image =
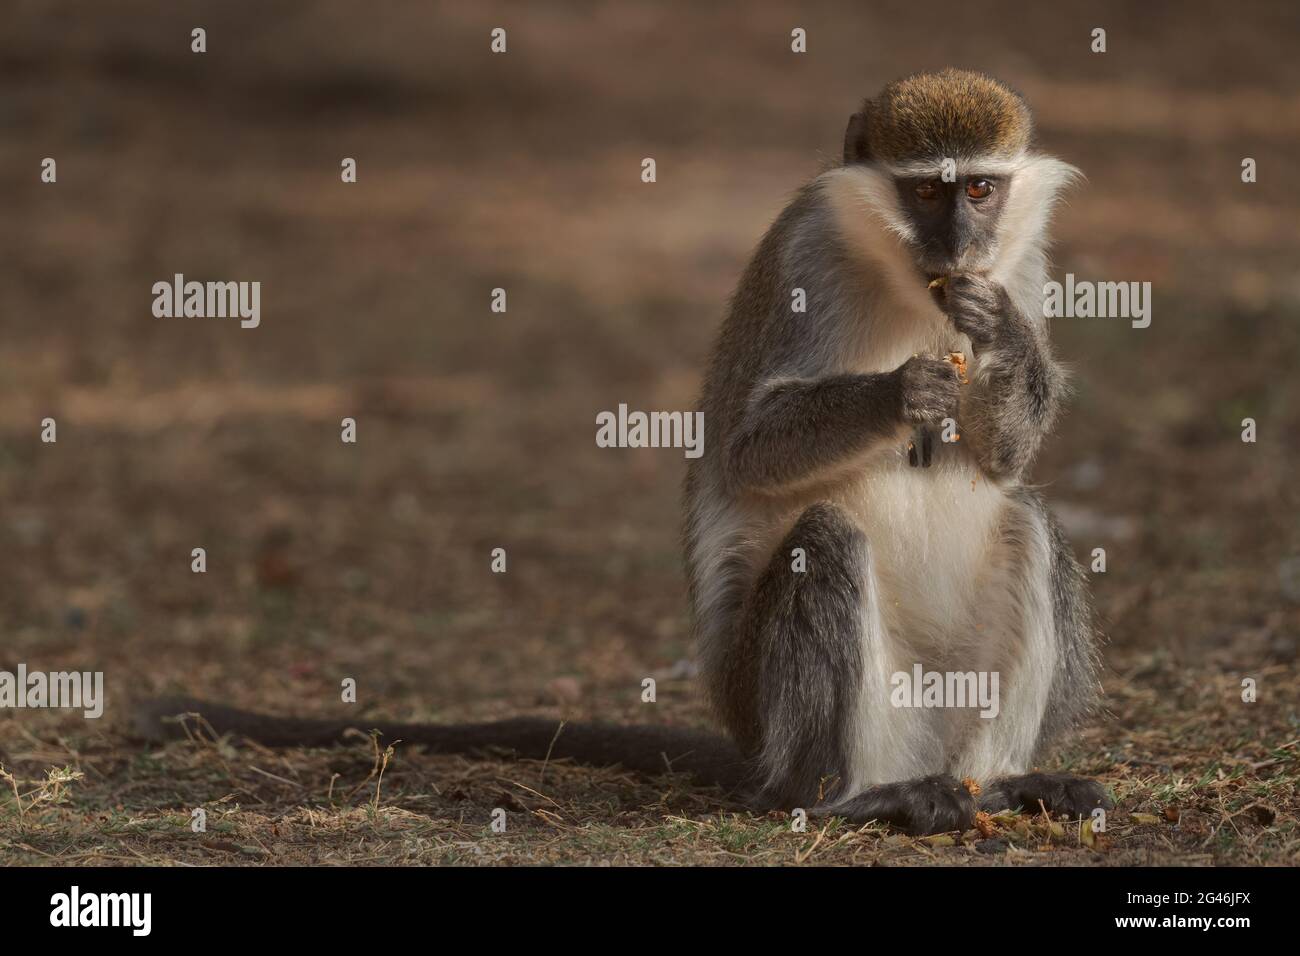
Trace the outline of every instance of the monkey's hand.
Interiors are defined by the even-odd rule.
[[[957,330],[969,338],[977,354],[994,346],[1001,336],[1001,332],[1018,318],[1008,295],[1002,285],[982,275],[974,273],[955,273],[947,278],[947,282],[932,293]]]
[[[963,395],[962,419],[963,443],[972,451],[986,475],[999,480],[1015,480],[1026,471],[1055,416],[1064,378],[1053,360],[1044,337],[1035,330],[1028,318],[1015,307],[1004,287],[982,275],[965,273],[950,276],[946,284],[936,291],[936,299],[956,329],[968,336],[976,354],[970,386]]]
[[[958,404],[959,378],[957,367],[946,360],[914,356],[897,369],[902,403],[902,419],[909,424],[937,424],[947,417],[955,417]]]

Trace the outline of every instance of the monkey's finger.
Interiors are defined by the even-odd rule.
[[[933,447],[932,442],[932,434],[930,430],[923,428],[921,432],[922,467],[928,468],[931,466],[932,452]]]

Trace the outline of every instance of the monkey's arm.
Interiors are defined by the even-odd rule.
[[[951,276],[943,296],[943,307],[958,330],[969,336],[975,351],[974,373],[969,388],[964,391],[959,426],[983,472],[995,480],[1016,480],[1028,469],[1056,416],[1065,379],[1042,338],[1000,285],[976,275]]]
[[[885,440],[896,440],[902,428],[940,421],[956,407],[957,383],[955,370],[948,362],[914,357],[893,372],[832,375],[810,380],[777,381],[764,386],[752,402],[737,433],[727,448],[725,469],[729,484],[737,491],[769,493],[816,478]]]

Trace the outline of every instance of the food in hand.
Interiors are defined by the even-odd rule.
[[[967,361],[963,352],[957,351],[948,352],[947,360],[956,366],[958,371],[960,383],[964,385],[970,384],[967,374]]]

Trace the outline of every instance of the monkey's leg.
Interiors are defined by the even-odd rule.
[[[1068,774],[1028,773],[1054,739],[1075,726],[1079,718],[1090,709],[1095,693],[1095,640],[1083,576],[1064,538],[1042,501],[1030,491],[1013,493],[1004,517],[998,549],[981,604],[988,616],[979,623],[985,651],[978,665],[999,672],[999,698],[995,716],[981,718],[967,711],[964,723],[953,728],[967,731],[953,768],[955,775],[973,777],[982,784],[980,808],[991,811],[1020,808],[1037,811],[1040,800],[1049,812],[1084,816],[1097,806],[1111,806],[1100,783]]]
[[[963,828],[973,822],[975,807],[973,797],[952,778],[933,774],[942,764],[941,749],[926,712],[896,708],[889,704],[889,675],[902,669],[901,652],[892,647],[875,603],[878,599],[867,540],[836,506],[824,503],[810,507],[800,517],[757,582],[743,625],[748,629],[743,647],[758,659],[754,700],[758,734],[755,760],[760,780],[759,803],[769,807],[805,807],[820,815],[843,815],[857,821],[881,820],[917,833]],[[805,549],[806,571],[792,571],[789,555],[794,548]],[[858,792],[862,780],[900,780]]]

